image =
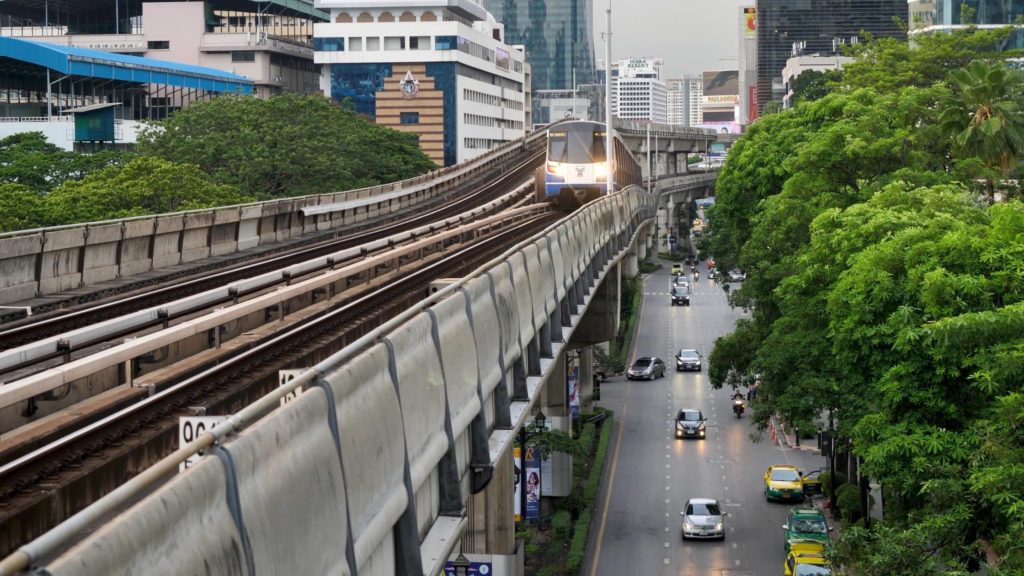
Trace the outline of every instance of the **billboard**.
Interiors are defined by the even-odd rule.
[[[745,24],[744,35],[750,37],[756,36],[756,9],[753,7],[747,7],[743,9],[745,20]]]
[[[739,70],[728,70],[726,71],[704,71],[703,76],[703,102],[705,106],[719,104],[726,104],[733,105],[739,103]]]

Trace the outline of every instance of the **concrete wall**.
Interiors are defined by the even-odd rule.
[[[300,236],[349,226],[433,199],[466,182],[493,171],[495,166],[503,166],[525,146],[532,149],[543,145],[543,133],[536,133],[468,163],[439,170],[408,180],[364,189],[170,214],[0,234],[0,305],[15,303],[93,284],[286,240]],[[339,206],[314,216],[305,216],[301,209],[315,206]],[[347,203],[359,203],[349,208],[342,207]],[[379,203],[366,200],[381,197]]]
[[[641,238],[654,215],[655,200],[636,188],[602,199],[449,288],[312,369],[313,384],[296,399],[222,442],[198,463],[65,552],[33,561],[56,576],[76,574],[361,574],[441,574],[445,561],[460,551],[493,560],[502,574],[513,574],[523,562],[514,537],[511,451],[517,429],[539,408],[564,416],[564,353],[602,281],[617,278],[617,261]],[[478,485],[474,477],[491,469],[494,475],[484,486]],[[545,392],[549,379],[563,391]]]

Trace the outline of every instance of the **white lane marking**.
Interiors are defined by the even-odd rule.
[[[668,564],[670,563],[668,558],[665,558],[664,560],[664,564],[666,565],[670,565]]]

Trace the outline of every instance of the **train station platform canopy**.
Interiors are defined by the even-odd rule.
[[[254,92],[254,83],[245,77],[216,69],[149,58],[125,55],[102,51],[10,37],[0,37],[0,77],[17,77],[45,76],[51,71],[64,75],[145,84],[153,84],[217,92],[231,92],[246,94]]]

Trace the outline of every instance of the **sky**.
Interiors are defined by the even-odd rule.
[[[709,70],[738,70],[740,7],[754,5],[754,0],[593,0],[594,12],[594,46],[596,59],[603,62],[606,49],[602,36],[606,28],[606,13],[610,1],[612,22],[612,61],[635,57],[659,57],[663,59],[662,79],[676,78]]]

